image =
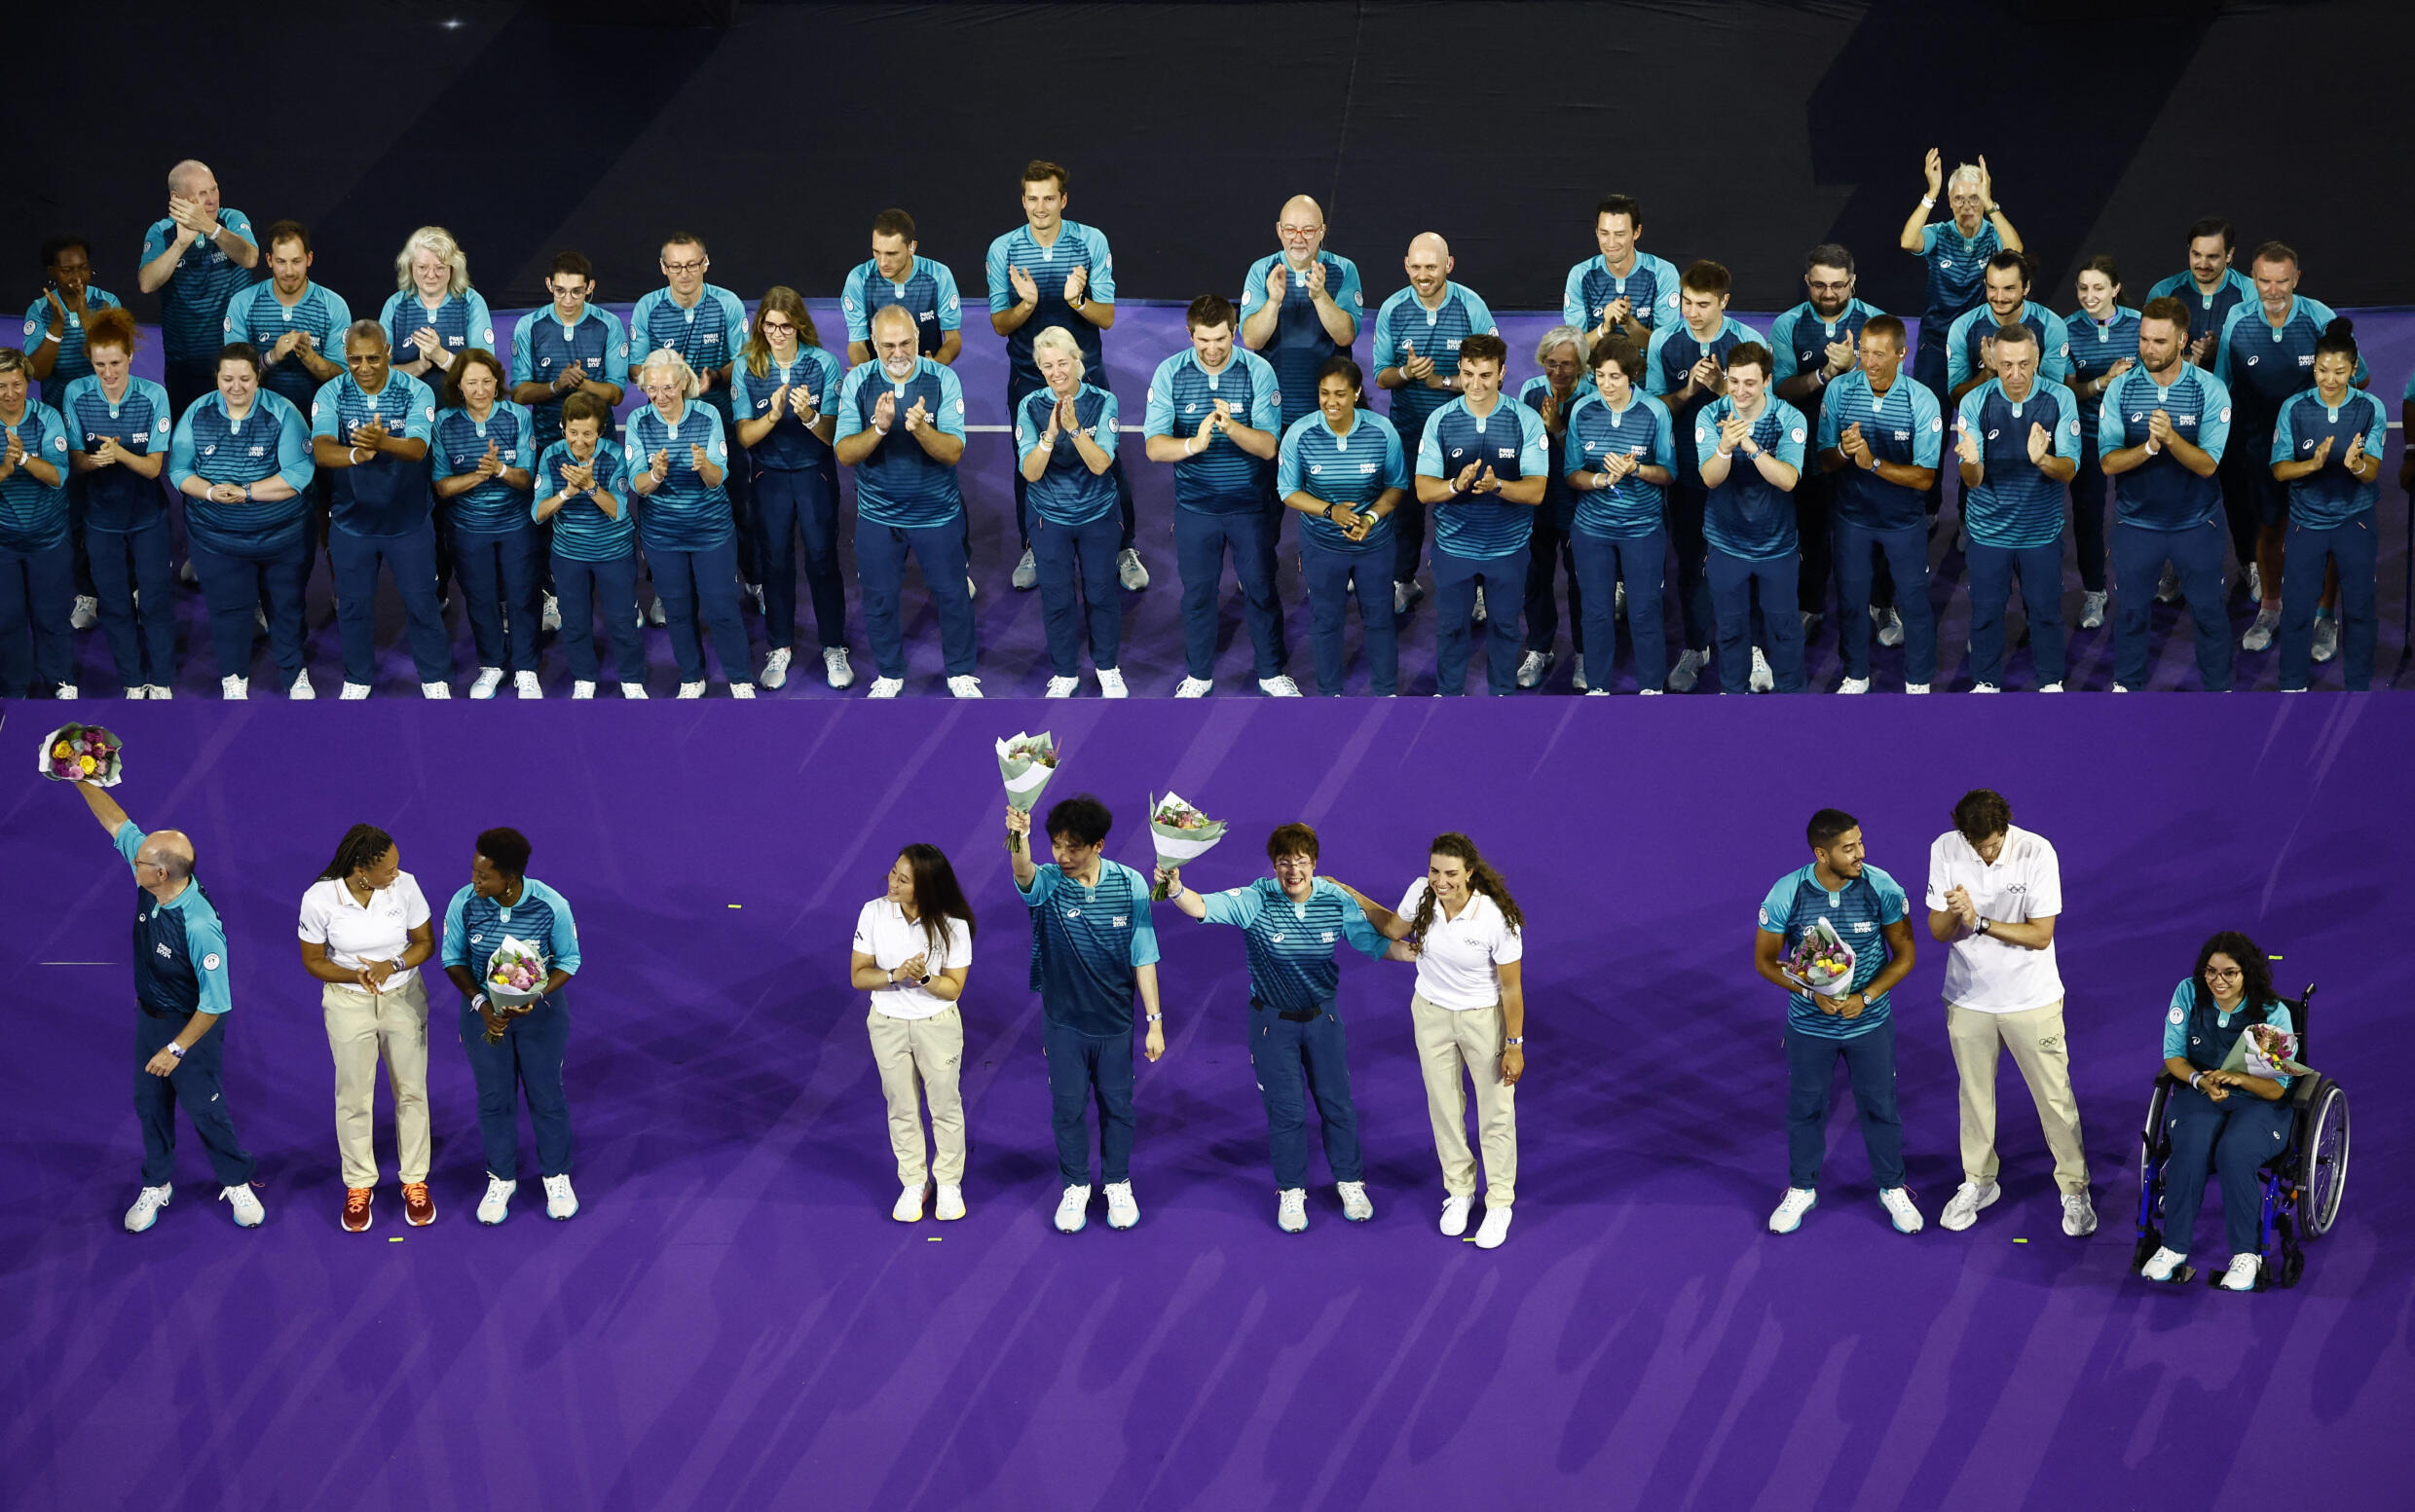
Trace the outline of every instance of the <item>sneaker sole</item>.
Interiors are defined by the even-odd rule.
[[[1768,1225],[1770,1233],[1778,1235],[1790,1234],[1799,1231],[1803,1217],[1818,1206],[1816,1199],[1800,1213],[1785,1228],[1780,1228],[1773,1224]]]

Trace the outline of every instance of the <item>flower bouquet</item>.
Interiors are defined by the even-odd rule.
[[[1820,996],[1839,997],[1850,991],[1857,956],[1824,916],[1803,932],[1782,968],[1787,976],[1804,989]]]
[[[1010,808],[1028,814],[1034,809],[1058,766],[1059,754],[1052,734],[1048,732],[1021,733],[995,742],[999,769]],[[1021,836],[1009,834],[1010,849],[1020,848]]]
[[[508,935],[491,955],[484,976],[483,990],[490,1003],[502,1010],[523,1010],[540,1000],[549,972],[541,953],[531,943]],[[499,1043],[503,1033],[490,1025],[485,1032],[489,1043]]]
[[[1152,797],[1149,820],[1158,867],[1166,868],[1178,868],[1209,850],[1224,837],[1226,824],[1211,820],[1170,792],[1161,799]],[[1152,901],[1161,901],[1170,895],[1161,883],[1151,892]]]
[[[122,740],[101,726],[69,723],[44,737],[38,756],[39,772],[52,780],[88,782],[100,787],[117,786],[122,776]]]
[[[2221,1069],[2240,1071],[2251,1076],[2277,1080],[2282,1075],[2309,1074],[2309,1068],[2294,1060],[2298,1041],[2293,1033],[2270,1024],[2249,1024],[2236,1041]]]

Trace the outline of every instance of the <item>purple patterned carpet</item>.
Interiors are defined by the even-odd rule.
[[[148,1235],[121,1233],[139,1152],[128,1102],[128,877],[72,793],[23,776],[0,800],[0,969],[12,982],[0,1086],[14,1187],[0,1222],[0,1506],[50,1508],[1910,1508],[2138,1507],[2404,1506],[2415,1286],[2382,1240],[2407,1229],[2411,1122],[2387,1084],[2389,813],[2415,731],[2395,699],[2241,697],[1868,702],[1849,727],[1737,703],[956,705],[447,708],[110,707],[130,755],[121,798],[138,823],[187,829],[234,943],[229,1098],[265,1173],[266,1228],[234,1229],[186,1132],[177,1199]],[[1263,832],[1296,817],[1321,828],[1327,873],[1395,897],[1443,828],[1477,837],[1528,910],[1530,1051],[1517,1228],[1490,1254],[1434,1234],[1438,1182],[1407,1024],[1408,969],[1349,959],[1342,981],[1377,1219],[1357,1228],[1315,1186],[1306,1235],[1277,1233],[1261,1114],[1239,1033],[1247,990],[1239,939],[1159,909],[1170,1052],[1139,1075],[1138,1230],[1060,1236],[1026,933],[999,845],[991,738],[1036,722],[1066,747],[1059,792],[1095,787],[1120,813],[1109,856],[1145,867],[1142,794],[1173,787],[1233,823],[1234,839],[1193,869],[1205,886],[1257,875]],[[1954,796],[1986,783],[2062,849],[2068,907],[2059,938],[2100,1232],[2063,1238],[2041,1137],[2016,1081],[2004,1088],[2005,1199],[1958,1235],[1932,1222],[1956,1180],[1954,1090],[1931,945],[1897,997],[1910,1177],[1932,1229],[1908,1238],[1886,1227],[1847,1107],[1834,1119],[1823,1205],[1791,1237],[1762,1229],[1783,1181],[1781,1004],[1748,970],[1753,909],[1821,803],[1858,812],[1875,861],[1913,891]],[[327,1049],[292,935],[298,896],[355,819],[388,826],[432,901],[464,881],[475,830],[514,823],[580,918],[586,952],[570,1058],[581,1216],[474,1224],[481,1170],[468,1075],[440,991],[431,1078],[439,1222],[406,1230],[390,1177],[370,1234],[341,1233]],[[2167,998],[2207,932],[2227,925],[2281,954],[2284,986],[2322,982],[2310,1056],[2356,1094],[2355,1164],[2341,1218],[2295,1290],[2241,1297],[2129,1278],[2137,1137]],[[854,912],[907,840],[950,851],[984,925],[965,1003],[970,1216],[900,1227],[861,995],[843,981]],[[19,758],[56,706],[18,704],[0,733]]]

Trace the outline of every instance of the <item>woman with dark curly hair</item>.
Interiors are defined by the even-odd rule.
[[[2254,1290],[2261,1264],[2259,1166],[2286,1141],[2291,1113],[2285,1099],[2291,1076],[2261,1077],[2241,1069],[2221,1069],[2239,1036],[2257,1023],[2294,1033],[2292,1016],[2274,992],[2267,957],[2248,937],[2234,930],[2215,933],[2200,950],[2195,973],[2175,987],[2165,1018],[2164,1069],[2183,1085],[2174,1088],[2164,1109],[2172,1148],[2165,1173],[2164,1243],[2140,1271],[2149,1280],[2170,1280],[2187,1257],[2210,1168],[2219,1176],[2229,1264],[2220,1285],[2233,1292]]]

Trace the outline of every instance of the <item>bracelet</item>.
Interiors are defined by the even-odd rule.
[[[2198,1089],[2203,1071],[2191,1073],[2188,1085],[2193,1089]]]
[[[2001,209],[2000,204],[1989,204],[1984,212],[1986,216],[1992,217],[2001,214]]]
[[[174,1058],[181,1060],[186,1054],[185,1049],[171,1040],[165,1048]]]
[[[58,334],[46,329],[41,340],[45,344],[59,341]]]
[[[1525,1043],[1525,1037],[1521,1035],[1514,1037],[1507,1037],[1502,1042],[1505,1048],[1522,1048]]]
[[[1163,1016],[1163,1013],[1153,1013],[1145,1015],[1145,1021],[1154,1024],[1162,1021]]]
[[[1921,200],[1920,203],[1923,209],[1932,208],[1936,203],[1934,196],[1924,195]]]
[[[1200,438],[1194,435],[1185,439],[1184,444],[1186,456],[1196,455],[1193,444]]]

